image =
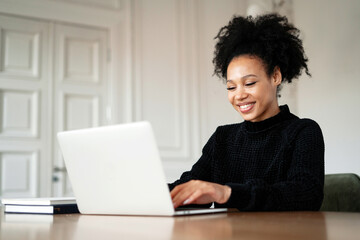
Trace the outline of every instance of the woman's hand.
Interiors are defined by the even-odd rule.
[[[183,205],[192,204],[205,204],[209,203],[216,202],[220,204],[226,203],[230,197],[231,193],[231,189],[229,186],[198,180],[193,180],[177,186],[171,191],[171,195],[174,207],[175,208]]]

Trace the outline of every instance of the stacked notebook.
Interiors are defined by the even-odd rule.
[[[2,203],[5,213],[31,214],[52,214],[75,213],[79,213],[75,198],[71,197],[63,198],[28,198],[6,199],[2,199]]]

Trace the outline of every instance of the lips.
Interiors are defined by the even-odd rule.
[[[253,109],[253,108],[255,104],[256,103],[243,103],[245,104],[240,104],[238,105],[239,109],[241,112],[242,113],[246,113]]]

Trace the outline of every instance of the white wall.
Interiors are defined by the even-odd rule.
[[[360,96],[359,92],[360,86],[360,1],[356,0],[294,0],[294,23],[303,33],[304,45],[309,61],[310,70],[313,78],[303,77],[298,81],[298,113],[300,117],[307,117],[316,120],[322,128],[325,140],[325,160],[326,173],[352,172],[360,174]]]
[[[246,10],[246,2],[237,0],[226,0],[222,1],[214,0],[137,0],[132,2],[133,66],[132,105],[134,121],[147,120],[152,123],[164,165],[166,175],[169,183],[179,178],[182,172],[190,169],[200,156],[202,148],[218,125],[242,121],[240,117],[228,102],[227,97],[226,85],[216,77],[213,76],[213,66],[212,61],[215,42],[214,38],[221,27],[228,23],[234,14],[244,14]]]

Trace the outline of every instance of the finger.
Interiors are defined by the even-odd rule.
[[[184,205],[184,203],[189,197],[196,189],[196,185],[195,187],[194,184],[188,183],[181,185],[181,188],[177,189],[177,191],[174,191],[172,198],[173,203],[175,208],[179,206]],[[187,202],[189,202],[188,200]]]
[[[180,197],[182,198],[177,199],[176,203],[178,206],[187,205],[194,203],[197,204],[201,204],[202,203],[201,201],[198,203],[198,199],[200,199],[204,194],[207,195],[202,191],[198,189],[196,189],[192,192],[188,192],[188,193]]]
[[[184,183],[176,186],[170,193],[172,199],[176,198],[176,197],[179,193],[184,191],[184,190],[188,189],[193,185],[193,181],[189,181],[189,182]]]
[[[183,205],[186,205],[194,203],[196,204],[198,199],[203,195],[202,191],[198,190],[195,191],[186,199],[185,200],[183,203]]]
[[[187,189],[182,190],[184,191],[178,193],[173,199],[173,203],[175,208],[180,207],[178,206],[184,205],[184,203],[189,197],[192,193],[192,192]]]
[[[172,198],[178,194],[178,193],[182,191],[183,188],[184,190],[184,186],[185,188],[187,183],[183,183],[183,184],[178,185],[172,189],[172,192],[171,190],[170,194]]]
[[[172,199],[176,196],[179,191],[179,187],[177,186],[173,189],[172,190],[170,193],[170,195]]]

